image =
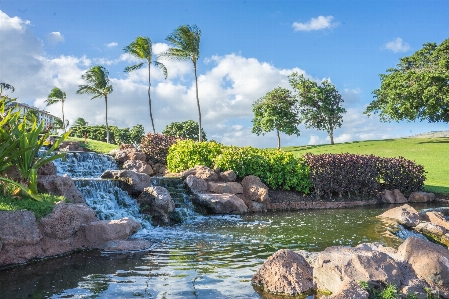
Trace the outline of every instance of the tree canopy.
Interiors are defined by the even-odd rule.
[[[173,122],[166,126],[166,127],[162,133],[162,134],[187,139],[195,140],[199,140],[198,134],[199,130],[198,122],[196,122],[192,120],[187,120],[189,121],[179,122]],[[203,141],[207,141],[205,130],[201,129],[202,134],[201,139]]]
[[[295,91],[301,115],[301,119],[305,124],[307,128],[313,128],[326,131],[329,135],[332,144],[334,144],[334,129],[341,127],[343,120],[343,115],[347,111],[342,107],[343,99],[335,87],[330,81],[326,80],[322,81],[320,85],[317,82],[307,79],[303,76],[295,72],[289,78],[289,82]]]
[[[298,136],[300,135],[300,131],[297,126],[301,123],[298,113],[298,108],[297,103],[290,90],[281,87],[277,87],[253,103],[253,109],[254,115],[252,132],[258,135],[276,130],[278,142],[278,149],[280,149],[280,132],[290,135],[294,134]]]
[[[439,45],[435,43],[425,43],[422,48],[409,56],[401,58],[399,64],[394,68],[387,69],[387,74],[380,74],[381,84],[380,88],[373,91],[375,100],[370,103],[366,109],[365,114],[379,113],[381,121],[396,121],[405,120],[409,121],[420,120],[426,120],[429,122],[449,122],[449,39],[447,39]]]

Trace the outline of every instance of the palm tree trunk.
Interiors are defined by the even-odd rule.
[[[61,101],[62,105],[62,118],[64,133],[66,133],[66,128],[64,114],[64,100]]]
[[[108,120],[108,114],[107,110],[108,112],[107,105],[107,95],[103,96],[105,97],[106,115],[106,135],[107,133],[106,139],[107,143],[109,143],[110,133],[109,135]]]
[[[148,65],[149,81],[148,93],[149,103],[150,116],[151,122],[152,123],[153,133],[155,133],[155,129],[154,124],[152,113],[152,105],[150,91],[151,84],[150,69],[150,61],[148,61]]]
[[[198,94],[198,89],[197,74],[196,61],[193,61],[194,69],[195,80],[196,88],[196,95],[197,103],[199,118],[199,135],[198,133],[199,138],[199,142],[203,141],[202,140],[202,136],[201,115],[199,99]]]
[[[281,147],[280,140],[280,133],[278,129],[276,129],[278,142],[278,150],[280,150],[280,145]]]

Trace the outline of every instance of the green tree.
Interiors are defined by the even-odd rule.
[[[201,30],[195,25],[184,25],[180,26],[171,33],[166,39],[166,40],[172,44],[172,47],[168,49],[168,51],[160,55],[163,57],[174,60],[191,60],[193,64],[195,81],[196,91],[196,96],[199,119],[198,139],[201,143],[202,139],[201,113],[198,92],[197,66],[197,62],[199,58],[200,54],[200,46]]]
[[[258,135],[262,134],[263,135],[268,132],[276,130],[278,142],[278,150],[280,150],[280,132],[290,135],[294,134],[298,136],[300,135],[300,131],[297,126],[301,123],[298,113],[298,108],[296,100],[288,89],[277,87],[253,103],[253,111],[254,115],[252,132]]]
[[[301,116],[301,121],[305,122],[306,128],[313,128],[326,131],[330,138],[332,146],[334,143],[334,129],[341,127],[343,120],[343,115],[347,111],[342,107],[343,99],[335,87],[330,81],[326,80],[322,81],[320,85],[314,81],[307,79],[303,76],[295,72],[289,77],[289,81],[296,94],[297,99]]]
[[[198,134],[199,128],[198,122],[191,120],[181,122],[173,122],[166,126],[162,134],[176,137],[181,138],[195,140],[199,140]],[[205,130],[201,129],[202,134],[201,139],[203,141],[207,141]]]
[[[106,121],[106,142],[109,143],[110,132],[109,131],[107,112],[108,110],[108,102],[107,104],[108,95],[113,92],[113,88],[110,84],[109,75],[108,71],[102,66],[97,65],[92,67],[85,73],[80,77],[84,80],[89,84],[83,85],[79,85],[77,92],[77,94],[88,94],[94,96],[90,99],[92,100],[96,98],[104,97],[105,103],[106,113],[105,117]]]
[[[151,85],[151,70],[150,66],[152,64],[160,68],[163,72],[166,80],[167,76],[167,70],[164,64],[157,61],[157,59],[153,61],[153,56],[152,43],[151,39],[147,37],[143,37],[139,36],[136,39],[123,49],[125,53],[129,53],[133,56],[145,61],[148,66],[148,95],[150,115],[153,131],[155,134],[155,128],[152,113],[152,104],[150,91]],[[130,72],[139,69],[144,66],[144,62],[142,62],[125,68],[125,72],[129,73]]]
[[[85,121],[84,118],[77,118],[74,123],[73,125],[74,127],[77,126],[87,126],[88,124],[89,123]]]
[[[134,145],[138,145],[140,144],[143,137],[144,137],[145,133],[144,127],[140,124],[136,124],[138,125],[133,126],[131,130],[130,129],[131,141]]]
[[[59,102],[61,102],[62,110],[62,127],[65,133],[66,131],[66,125],[64,113],[64,103],[66,99],[66,93],[57,87],[54,87],[51,91],[47,98],[45,102],[47,106],[49,106]]]
[[[449,122],[449,39],[445,39],[439,46],[435,43],[425,43],[422,48],[410,56],[401,58],[399,64],[394,68],[387,69],[387,74],[380,74],[381,84],[380,88],[373,91],[375,99],[368,106],[365,112],[368,116],[374,113],[379,113],[381,121],[396,121],[405,120],[409,121],[420,120],[426,120],[431,123],[436,122]]]
[[[12,85],[5,83],[0,83],[0,96],[2,96],[3,89],[4,90],[11,90],[12,93],[13,91],[14,93],[15,89]]]

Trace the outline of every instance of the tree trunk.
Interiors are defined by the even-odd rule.
[[[278,142],[278,150],[280,150],[280,145],[281,147],[280,140],[280,133],[278,129],[276,129]]]
[[[197,103],[199,118],[199,142],[203,141],[202,140],[202,136],[201,115],[199,99],[198,94],[198,87],[197,76],[196,61],[193,61],[194,69],[195,80],[196,88],[196,95]]]
[[[331,145],[334,145],[334,140],[333,131],[332,129],[329,133],[329,134],[331,141]]]
[[[150,65],[151,61],[148,61],[148,65],[149,81],[148,93],[149,103],[150,117],[153,130],[153,133],[155,133],[155,129],[154,124],[152,113],[152,105],[150,92],[151,84],[150,69]]]
[[[110,135],[109,132],[108,121],[108,117],[107,110],[108,112],[107,105],[107,95],[103,96],[105,97],[106,115],[106,135],[107,133],[106,140],[108,144],[109,142]]]
[[[64,100],[62,100],[62,118],[64,133],[66,133],[66,128],[64,114]]]

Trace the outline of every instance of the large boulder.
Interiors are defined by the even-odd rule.
[[[117,151],[114,152],[114,157],[118,163],[124,163],[125,161],[132,160],[139,160],[145,162],[147,159],[146,154],[142,152],[139,152],[137,149],[133,148],[128,148],[123,150]]]
[[[138,173],[134,171],[130,170],[124,170],[116,171],[106,170],[100,177],[104,179],[113,179],[122,181],[127,184],[124,187],[128,193],[138,196],[146,188],[152,186],[151,178],[149,175],[142,173]]]
[[[242,181],[243,191],[244,196],[250,200],[252,201],[259,202],[269,202],[269,198],[268,187],[256,176],[250,175],[245,177]]]
[[[420,192],[414,192],[410,194],[409,198],[409,202],[431,202],[435,200],[435,195],[434,193]]]
[[[221,172],[219,175],[220,179],[225,182],[234,182],[237,178],[237,177],[236,173],[232,170],[227,170],[229,171]]]
[[[236,182],[207,182],[208,190],[209,192],[221,194],[225,193],[236,194],[242,194],[243,192],[243,188],[241,184]]]
[[[378,284],[378,283],[400,285],[403,277],[400,266],[392,257],[382,252],[364,249],[365,248],[351,248],[339,246],[329,247],[320,253],[317,260],[313,271],[314,281],[318,290],[327,290],[336,293],[340,291],[345,281],[364,281],[369,283]]]
[[[233,194],[198,194],[194,197],[194,201],[198,204],[205,207],[210,213],[217,214],[241,214],[247,212],[247,207],[242,199]]]
[[[321,298],[326,299],[368,299],[369,295],[368,291],[361,287],[361,285],[357,282],[353,280],[348,280],[344,281],[339,290],[329,296],[324,296]]]
[[[98,221],[94,211],[88,206],[84,204],[69,204],[60,202],[55,205],[53,212],[40,220],[42,230],[44,235],[51,238],[64,240],[73,237],[78,231],[82,225],[87,224],[91,222]]]
[[[32,212],[23,210],[13,212],[9,211],[0,211],[0,250],[3,245],[30,245],[35,244],[40,241],[42,237],[35,216]]]
[[[49,162],[43,165],[39,168],[37,172],[38,176],[51,175],[56,175],[57,173],[57,169],[53,162]]]
[[[197,192],[201,193],[202,192],[206,192],[208,187],[208,183],[204,180],[193,175],[188,175],[185,181],[187,185],[193,192]]]
[[[113,240],[124,240],[128,239],[131,235],[137,232],[141,227],[140,222],[130,218],[126,217],[118,220],[104,220],[93,222],[83,226],[86,238],[90,243],[93,247],[102,248],[100,247],[106,246],[106,243]]]
[[[146,163],[146,162],[138,160],[128,160],[123,163],[123,169],[131,170],[138,173],[144,173],[151,176],[152,174],[153,176],[154,172],[151,166]]]
[[[397,204],[401,203],[405,203],[407,202],[407,198],[397,189],[392,190],[394,191],[387,190],[383,190],[381,193],[381,201],[384,203]]]
[[[206,181],[217,181],[219,177],[217,173],[213,170],[205,166],[195,166],[195,167],[186,171],[182,173],[182,178],[185,179],[190,175],[193,175]]]
[[[380,217],[393,219],[399,223],[405,226],[410,227],[414,227],[419,224],[420,218],[418,212],[412,207],[407,204],[405,204],[405,205],[388,210],[379,216]]]
[[[85,203],[84,197],[80,191],[76,188],[73,180],[67,176],[46,175],[44,176],[38,176],[38,182],[37,187],[39,192],[45,193],[49,193],[56,196],[63,196],[71,202],[74,203]]]
[[[438,225],[443,227],[447,230],[449,231],[449,222],[445,219],[444,215],[440,212],[437,212],[433,211],[431,212],[427,212],[420,214],[420,219],[424,221],[434,223],[432,224]]]
[[[449,251],[440,245],[438,245],[424,239],[415,237],[409,237],[398,247],[398,251],[403,261],[408,263],[414,271],[418,277],[423,279],[432,286],[437,287],[443,296],[449,296]]]
[[[278,250],[278,251],[268,258],[257,272],[252,278],[252,285],[262,286],[264,290],[272,293],[276,293],[292,295],[297,295],[310,292],[313,288],[313,281],[312,268],[304,258],[299,254],[287,249]]]
[[[170,214],[174,211],[175,207],[175,203],[173,201],[169,192],[166,188],[159,186],[145,188],[143,192],[139,196],[137,199],[142,213],[149,214],[152,216],[152,221],[154,225],[166,225],[170,224]]]

